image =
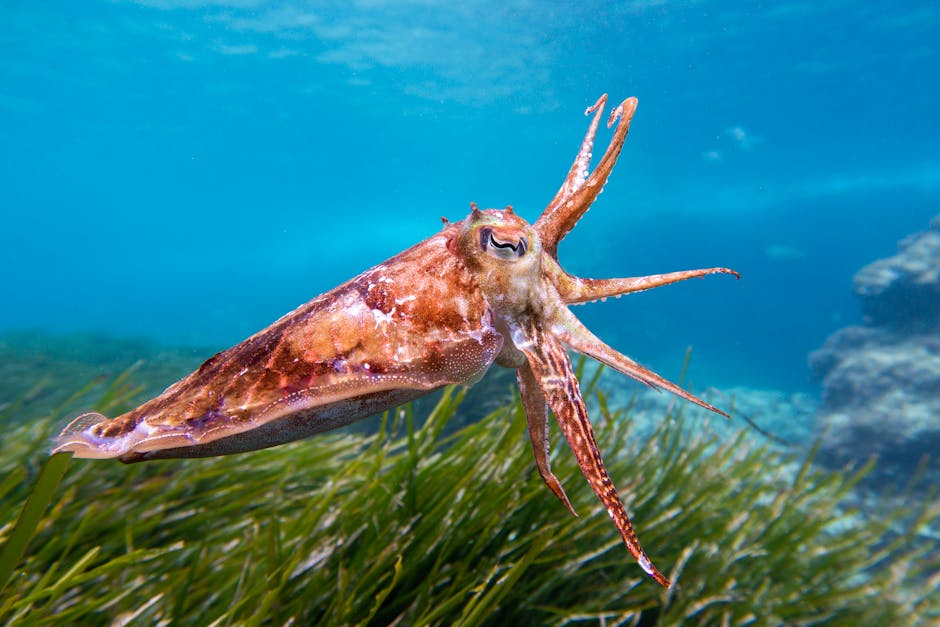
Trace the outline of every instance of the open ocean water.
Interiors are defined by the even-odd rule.
[[[598,277],[639,275],[717,264],[741,271],[740,283],[720,277],[679,285],[577,310],[597,334],[646,365],[675,374],[686,346],[694,347],[693,370],[698,383],[810,389],[806,356],[833,331],[860,318],[850,279],[859,266],[892,253],[900,237],[925,228],[940,199],[939,9],[931,3],[724,3],[694,2],[483,3],[367,2],[352,10],[344,2],[148,1],[65,3],[4,2],[0,8],[0,118],[2,330],[95,331],[203,346],[231,346],[296,306],[439,230],[439,216],[461,220],[472,200],[486,207],[512,206],[533,221],[557,190],[586,130],[585,108],[604,92],[615,102],[636,95],[640,103],[624,152],[603,194],[561,248],[560,260],[572,273]]]
[[[0,338],[16,336],[21,356],[67,337],[97,337],[191,350],[192,364],[253,334],[283,314],[441,229],[440,216],[460,221],[473,203],[498,209],[508,205],[533,222],[560,186],[590,121],[583,113],[604,92],[612,105],[633,95],[640,103],[622,154],[601,196],[560,247],[559,262],[573,274],[595,278],[633,276],[712,266],[734,267],[742,277],[713,276],[574,309],[595,334],[632,358],[675,381],[689,346],[693,351],[686,380],[698,389],[737,390],[751,415],[762,414],[761,403],[787,406],[768,413],[804,422],[796,433],[808,439],[824,392],[807,359],[842,327],[868,324],[851,280],[864,265],[895,254],[903,237],[926,230],[940,205],[940,3],[671,1],[531,2],[156,0],[55,3],[3,0],[0,14]],[[927,390],[921,427],[938,438],[939,388]],[[611,135],[602,126],[593,153],[599,158]],[[612,376],[625,398],[641,386]],[[80,343],[90,365],[97,342]],[[906,347],[938,335],[937,324]]]

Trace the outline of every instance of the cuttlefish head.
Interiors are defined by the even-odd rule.
[[[481,210],[473,203],[470,215],[463,221],[455,244],[466,264],[472,269],[476,279],[488,302],[497,314],[513,318],[531,308],[532,301],[539,298],[537,291],[542,273],[542,247],[538,233],[529,223],[515,214],[510,206],[503,210],[493,209]]]

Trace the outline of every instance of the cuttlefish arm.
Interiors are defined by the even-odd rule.
[[[643,570],[661,585],[668,587],[670,583],[668,578],[654,566],[642,547],[617,491],[607,471],[597,445],[580,390],[579,384],[566,351],[560,342],[550,335],[542,334],[538,328],[531,326],[522,332],[532,337],[522,350],[526,357],[528,367],[519,370],[529,370],[545,396],[580,467],[583,474],[613,521],[627,549]],[[539,420],[537,413],[533,422],[531,415],[527,414],[531,433],[533,423]]]
[[[549,425],[546,400],[542,390],[541,384],[529,364],[524,364],[517,369],[517,379],[524,408],[530,437],[537,468],[542,479],[549,488],[574,516],[578,516],[557,477],[553,474],[550,464],[550,450]]]
[[[616,351],[604,343],[592,333],[566,308],[558,312],[557,319],[551,328],[552,335],[572,349],[590,357],[652,388],[665,390],[702,407],[726,417],[727,414],[668,380]]]
[[[619,121],[613,137],[604,154],[593,171],[589,171],[594,139],[598,128],[598,123],[608,99],[605,93],[593,106],[587,109],[586,114],[595,113],[577,156],[564,182],[556,195],[533,226],[540,236],[545,250],[553,257],[557,257],[557,245],[577,223],[601,192],[609,177],[623,147],[638,102],[636,98],[629,98],[613,109],[608,121],[608,128]]]
[[[564,301],[568,304],[578,304],[647,290],[694,278],[698,278],[713,274],[730,274],[740,278],[737,272],[728,268],[720,267],[682,271],[637,277],[609,279],[594,279],[575,277],[558,268],[565,276],[558,281],[559,290]]]

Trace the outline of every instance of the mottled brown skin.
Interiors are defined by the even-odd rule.
[[[273,446],[340,426],[407,401],[445,385],[464,382],[480,377],[501,349],[502,338],[493,328],[491,316],[472,276],[446,248],[457,227],[452,225],[433,237],[302,306],[245,341],[208,359],[199,369],[152,400],[115,419],[102,421],[65,436],[119,442],[142,424],[155,431],[123,451],[98,447],[93,450],[76,450],[76,455],[112,457],[118,454],[123,462],[170,457],[199,457],[240,452]],[[464,294],[456,304],[452,295],[455,288]]]
[[[550,467],[548,410],[550,406],[587,480],[607,510],[628,549],[646,573],[666,587],[671,584],[646,556],[601,458],[566,348],[585,354],[653,388],[664,389],[718,413],[722,412],[604,344],[579,322],[567,305],[635,292],[713,273],[738,274],[726,268],[712,268],[625,279],[584,279],[567,274],[557,262],[557,246],[599,195],[623,146],[637,102],[632,97],[613,110],[608,126],[620,120],[610,144],[594,170],[589,171],[593,142],[606,101],[606,95],[587,111],[594,114],[581,148],[560,190],[533,226],[510,209],[481,211],[473,204],[470,215],[423,242],[304,305],[238,345],[209,359],[195,372],[135,410],[111,420],[97,413],[82,415],[63,430],[53,451],[72,451],[76,457],[117,457],[126,463],[166,457],[198,457],[234,453],[273,446],[340,426],[414,399],[444,385],[475,382],[493,362],[516,370],[538,471],[550,490],[574,513],[573,508]]]

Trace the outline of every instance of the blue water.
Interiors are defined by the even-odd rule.
[[[812,390],[805,357],[836,329],[860,318],[850,278],[865,263],[892,253],[903,235],[923,229],[940,207],[940,7],[934,3],[720,2],[537,3],[508,1],[459,3],[337,2],[254,2],[250,0],[47,3],[7,1],[0,4],[0,277],[0,330],[96,331],[202,346],[232,345],[296,306],[437,231],[440,216],[462,219],[470,201],[497,208],[509,204],[534,221],[563,179],[588,123],[582,111],[605,91],[615,101],[634,95],[641,101],[622,157],[602,196],[560,249],[564,267],[584,276],[628,276],[715,265],[736,267],[743,280],[719,276],[574,310],[595,332],[617,348],[671,377],[676,375],[686,346],[694,346],[693,375],[699,385],[748,385]]]

